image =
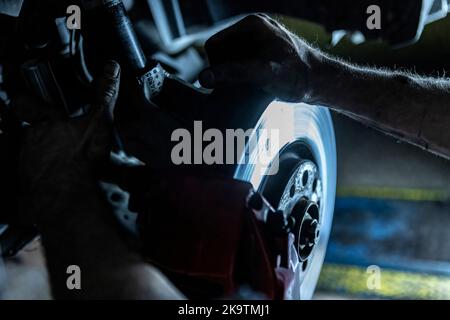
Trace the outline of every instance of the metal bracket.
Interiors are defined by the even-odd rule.
[[[143,89],[144,94],[146,98],[150,101],[159,94],[162,90],[163,85],[164,81],[168,74],[162,67],[159,63],[156,66],[143,75],[138,78],[138,83]]]

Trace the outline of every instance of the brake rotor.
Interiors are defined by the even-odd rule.
[[[285,299],[311,299],[313,295],[321,270],[331,229],[336,188],[336,150],[334,130],[330,114],[327,108],[302,104],[291,104],[276,101],[270,104],[257,123],[255,133],[257,141],[257,147],[247,147],[244,152],[246,159],[258,157],[257,153],[264,151],[267,146],[274,146],[278,149],[270,153],[275,155],[270,166],[244,162],[244,156],[241,162],[237,167],[234,178],[251,182],[256,189],[263,194],[273,207],[293,215],[299,223],[293,233],[294,240],[290,249],[291,253],[290,269],[294,272],[295,276],[293,285],[285,294]],[[269,142],[266,135],[259,135],[259,130],[279,130],[278,143]]]

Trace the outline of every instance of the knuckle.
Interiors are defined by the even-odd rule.
[[[108,87],[104,92],[104,97],[110,99],[114,98],[115,96],[115,91],[112,87]]]
[[[243,22],[254,23],[258,23],[263,22],[263,19],[261,15],[259,14],[251,14],[247,16],[241,21]]]
[[[273,19],[270,16],[264,13],[258,13],[256,14],[259,19],[263,21],[270,21]]]
[[[112,79],[107,79],[102,89],[100,94],[104,96],[103,97],[111,99],[114,98],[117,94],[117,81]]]
[[[242,20],[242,27],[244,28],[255,30],[253,31],[263,32],[267,30],[273,29],[275,25],[272,21],[273,21],[270,17],[265,14],[259,13],[255,13],[257,14],[252,14],[248,16]]]

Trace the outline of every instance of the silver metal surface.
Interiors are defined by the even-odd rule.
[[[139,84],[142,86],[145,96],[149,101],[160,93],[163,87],[164,81],[167,75],[166,71],[162,67],[159,63],[157,65],[138,79]]]
[[[279,150],[281,151],[291,144],[300,141],[307,145],[311,152],[316,169],[308,162],[293,174],[289,182],[280,187],[283,196],[280,202],[280,208],[288,204],[284,192],[295,183],[296,187],[296,195],[307,194],[320,203],[320,237],[314,250],[314,254],[309,258],[306,266],[299,262],[296,249],[293,240],[290,252],[292,256],[290,269],[294,272],[294,282],[285,298],[290,299],[311,299],[317,283],[323,262],[331,229],[334,207],[336,187],[336,150],[334,130],[330,114],[326,108],[301,104],[292,104],[275,101],[267,109],[255,127],[260,129],[279,130]],[[234,178],[251,182],[255,188],[263,194],[263,182],[268,176],[263,173],[257,165],[241,162],[236,169]],[[312,173],[306,184],[306,188],[300,187],[301,181],[296,180],[305,169]],[[312,186],[314,181],[311,177],[321,177],[314,192]],[[263,149],[258,147],[245,150],[250,153],[256,153]],[[267,142],[258,140],[258,144],[262,145]],[[257,156],[250,154],[249,158],[257,158]]]

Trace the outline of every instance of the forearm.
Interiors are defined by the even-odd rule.
[[[415,144],[430,151],[450,159],[450,79],[441,79],[423,78],[403,72],[372,69],[355,66],[315,52],[314,57],[310,60],[312,73],[309,80],[309,92],[307,98],[308,102],[329,107],[366,123],[407,142]]]
[[[58,200],[65,205],[56,209],[64,212],[54,212],[54,217],[61,216],[55,223],[41,226],[42,235],[54,298],[65,299],[177,299],[182,296],[159,272],[144,261],[139,254],[130,250],[118,231],[108,206],[94,183],[84,183],[69,192],[65,191]],[[81,290],[68,290],[66,283],[69,276],[66,272],[69,265],[76,265],[80,267],[81,273]]]

